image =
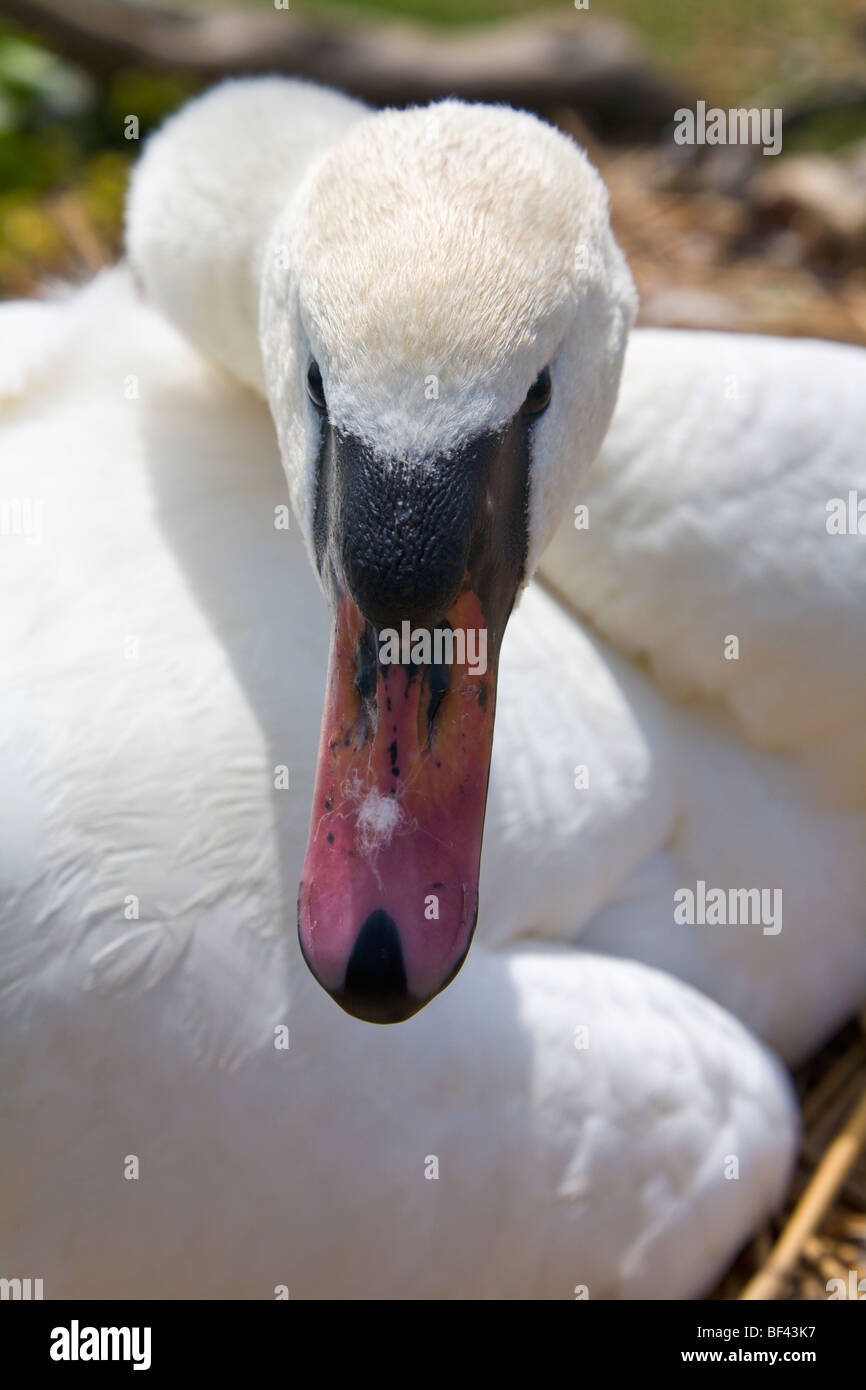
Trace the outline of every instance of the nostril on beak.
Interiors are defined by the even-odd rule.
[[[396,925],[387,912],[378,908],[368,916],[361,929],[349,960],[342,989],[332,992],[334,998],[346,1012],[365,1021],[384,1024],[403,1021],[418,1011],[426,1001],[411,994],[408,989],[401,945]]]
[[[428,676],[430,693],[426,712],[428,746],[432,746],[435,723],[439,709],[450,687],[450,677],[448,667],[441,665],[430,667]]]

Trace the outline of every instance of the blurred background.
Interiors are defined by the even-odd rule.
[[[615,228],[638,280],[644,323],[813,335],[866,343],[866,0],[588,0],[473,0],[158,0],[0,0],[0,296],[28,295],[51,277],[80,280],[119,255],[125,183],[143,137],[189,96],[228,72],[285,71],[329,81],[379,104],[424,101],[448,93],[531,106],[586,144],[611,189]],[[754,147],[684,147],[673,144],[673,112],[700,99],[709,105],[783,108],[784,150],[770,158]],[[137,138],[129,138],[129,115],[137,117]]]
[[[642,323],[816,336],[866,344],[866,0],[486,0],[157,0],[0,0],[0,297],[31,296],[59,281],[81,283],[121,254],[124,194],[129,171],[147,134],[188,97],[230,73],[284,72],[329,82],[377,104],[422,102],[445,95],[510,102],[536,110],[584,143],[610,188],[614,227],[639,283]],[[866,1015],[839,1034],[795,1079],[803,1102],[805,1140],[789,1209],[756,1235],[716,1293],[735,1298],[762,1267],[804,1189],[827,1169],[824,1162],[862,1087],[866,1061]],[[824,1299],[831,1278],[866,1277],[866,1161],[862,1152],[841,1187],[829,1191],[821,1223],[800,1233],[797,1262],[773,1290],[777,1298]],[[783,152],[771,158],[753,146],[678,146],[673,139],[675,110],[702,100],[709,106],[783,109]]]

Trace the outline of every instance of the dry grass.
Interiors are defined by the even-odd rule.
[[[824,338],[866,345],[866,265],[858,258],[810,255],[793,226],[763,227],[749,196],[748,170],[728,188],[714,188],[712,178],[685,174],[671,167],[661,149],[617,151],[599,143],[573,111],[557,111],[554,120],[584,145],[608,184],[614,230],[631,266],[641,298],[640,324]]]
[[[842,1279],[845,1290],[866,1280],[866,1149],[863,1132],[856,1139],[851,1132],[851,1120],[859,1108],[862,1114],[866,1092],[866,1014],[850,1024],[794,1075],[801,1103],[804,1134],[797,1170],[785,1209],[762,1229],[745,1248],[712,1296],[721,1299],[740,1299],[751,1282],[754,1296],[796,1301],[827,1300],[829,1280]],[[839,1137],[848,1126],[852,1162],[841,1185],[834,1191],[826,1179],[828,1154],[840,1152]],[[795,1214],[808,1190],[812,1195],[812,1205],[825,1211],[811,1230]],[[788,1269],[778,1267],[779,1241],[781,1237],[796,1248],[797,1259],[787,1261]],[[761,1276],[761,1287],[755,1289],[755,1276]],[[866,1281],[859,1296],[866,1297]]]

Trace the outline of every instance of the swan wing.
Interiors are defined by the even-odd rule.
[[[866,351],[845,345],[715,333],[639,330],[631,336],[615,421],[576,502],[587,511],[565,519],[542,564],[542,574],[575,610],[583,614],[621,651],[646,662],[656,681],[679,698],[722,702],[751,742],[775,750],[831,749],[838,780],[862,787],[866,760],[866,534],[835,533],[833,516],[859,499],[866,533]]]

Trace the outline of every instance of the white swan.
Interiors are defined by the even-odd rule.
[[[780,1069],[729,1015],[685,985],[644,965],[574,950],[578,933],[696,980],[791,1057],[814,1042],[847,1010],[862,977],[862,915],[854,912],[864,820],[855,787],[819,777],[798,746],[752,755],[733,717],[676,705],[534,585],[526,589],[503,645],[477,945],[457,983],[404,1028],[377,1030],[341,1015],[302,970],[291,928],[313,784],[327,626],[300,531],[273,527],[282,492],[271,423],[257,399],[211,366],[136,296],[120,269],[62,304],[14,306],[0,313],[4,492],[34,524],[0,548],[7,591],[17,594],[5,664],[2,771],[4,1065],[10,1103],[2,1227],[3,1265],[44,1274],[48,1295],[274,1296],[486,1296],[685,1296],[702,1291],[784,1189],[794,1140],[792,1101]],[[317,342],[328,409],[357,410],[357,429],[461,430],[467,399],[478,413],[515,410],[552,354],[554,399],[534,426],[528,565],[573,492],[564,463],[589,464],[611,409],[631,290],[608,230],[600,186],[569,145],[530,118],[456,105],[368,119],[356,104],[298,83],[231,84],[187,109],[154,144],[132,194],[131,247],[139,276],[190,338],[252,385],[259,385],[253,283],[261,276],[265,375],[304,540],[312,540],[311,419],[302,397],[304,322],[285,332],[300,258],[292,224],[319,189],[321,256],[349,258],[348,283],[313,259],[312,281],[333,292],[316,333],[339,311],[354,329],[330,340],[348,354],[339,373]],[[546,263],[539,237],[565,161],[587,199],[573,263],[584,298],[541,298],[574,354],[572,383],[543,330],[485,360],[498,321],[460,300],[460,355],[436,359],[411,296],[457,295],[454,240],[428,238],[397,272],[387,248],[407,243],[384,215],[379,249],[361,237],[370,215],[349,193],[380,190],[413,121],[413,140],[433,139],[408,198],[435,231],[440,207],[423,195],[456,147],[476,186],[461,189],[492,242],[503,215],[497,158],[537,197],[537,226],[525,198],[527,246],[496,240],[499,259],[529,296]],[[816,867],[832,866],[838,897],[817,923],[806,904],[793,942],[788,897],[783,931],[673,927],[673,888],[701,875],[746,888],[764,862],[742,800],[763,806],[771,864],[799,891]],[[627,559],[644,584],[679,585],[632,523],[616,475],[640,464],[624,418],[589,496],[592,542],[602,543],[605,506],[635,550]],[[614,527],[598,572],[598,623],[672,679],[665,629],[617,599]],[[852,583],[836,550],[814,582],[815,621],[845,609]],[[766,631],[783,630],[798,598],[796,562],[765,603]],[[840,394],[864,374],[860,355],[827,349]],[[554,542],[553,577],[564,593],[575,568],[573,531]],[[526,312],[512,280],[497,313]],[[431,412],[422,389],[439,376],[439,406]],[[574,789],[576,762],[590,768],[589,791]],[[788,516],[781,558],[801,520]],[[267,252],[258,236],[277,217]],[[819,659],[840,662],[830,638]],[[654,345],[676,353],[679,334]],[[584,413],[570,420],[571,388]]]
[[[310,130],[302,116],[308,89],[267,82],[221,91],[186,109],[149,148],[134,179],[129,211],[129,251],[148,296],[205,352],[268,394],[294,507],[335,620],[308,848],[299,897],[299,937],[311,970],[348,1012],[377,1022],[406,1019],[453,979],[468,949],[474,926],[500,643],[515,596],[532,569],[609,425],[634,298],[633,284],[608,226],[605,194],[597,175],[572,142],[525,113],[453,103],[369,119],[360,105],[326,93]],[[459,632],[483,660],[429,661],[420,670],[378,662],[384,633],[401,635],[406,631]],[[255,129],[276,131],[275,143],[250,141]],[[467,159],[469,140],[481,143],[484,159]]]

